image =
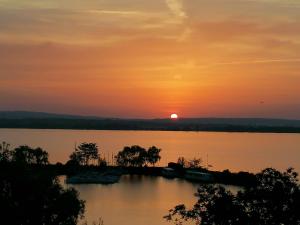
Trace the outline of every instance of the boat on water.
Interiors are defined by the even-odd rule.
[[[209,173],[202,172],[191,170],[187,170],[185,174],[184,178],[188,180],[202,182],[211,182],[215,179],[213,179],[213,175]]]
[[[162,176],[168,178],[174,178],[178,176],[178,175],[175,169],[167,167],[166,167],[162,169]]]
[[[82,173],[69,177],[67,177],[66,182],[68,184],[113,184],[119,182],[121,175],[117,173],[107,172],[102,173],[96,172],[84,172],[86,173]]]

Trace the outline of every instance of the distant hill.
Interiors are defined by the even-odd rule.
[[[252,118],[182,118],[177,120],[165,119],[130,119],[104,118],[93,116],[84,116],[74,115],[56,114],[40,112],[14,111],[0,111],[0,128],[25,128],[48,129],[70,129],[121,130],[140,130],[193,131],[217,131],[240,132],[277,132],[300,133],[300,120],[276,119]]]
[[[60,114],[41,112],[22,111],[0,111],[0,119],[51,119],[55,118],[74,119],[89,119],[98,118],[96,117],[88,116],[72,115],[64,114]]]

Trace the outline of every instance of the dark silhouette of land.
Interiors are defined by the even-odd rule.
[[[164,131],[198,131],[243,132],[259,132],[282,133],[300,133],[300,120],[278,119],[252,118],[181,118],[177,120],[165,119],[131,119],[105,118],[90,116],[83,116],[69,115],[35,112],[13,111],[2,111],[0,114],[0,128],[18,128],[41,129],[75,129],[98,130],[141,130]]]

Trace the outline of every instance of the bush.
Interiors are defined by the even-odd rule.
[[[200,225],[254,225],[264,225],[268,224],[273,225],[300,225],[300,216],[299,212],[300,204],[300,189],[297,178],[298,174],[293,169],[289,169],[283,173],[271,168],[269,168],[256,175],[257,184],[251,187],[248,187],[236,194],[231,193],[223,187],[215,185],[201,185],[195,195],[198,197],[198,200],[192,209],[188,209],[183,205],[179,205],[169,211],[169,213],[165,218],[179,224],[187,220],[193,220]]]

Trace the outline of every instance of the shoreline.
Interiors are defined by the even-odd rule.
[[[61,127],[56,128],[40,127],[4,127],[0,126],[0,129],[17,130],[15,129],[30,130],[50,130],[48,131],[54,130],[52,131],[58,130],[73,131],[71,130],[78,131],[118,131],[139,132],[137,131],[146,132],[151,132],[155,131],[160,132],[183,132],[200,133],[204,132],[209,133],[235,133],[256,134],[300,134],[300,128],[295,131],[291,131],[269,130],[264,130],[266,131],[258,130],[214,130],[210,129],[196,130],[192,130],[160,129],[105,129],[83,128],[59,128]]]
[[[45,166],[43,170],[55,172],[56,176],[60,176],[64,175],[70,178],[75,177],[81,177],[81,178],[85,176],[87,181],[84,183],[84,178],[77,183],[88,184],[92,183],[89,175],[94,176],[96,180],[99,176],[101,178],[102,174],[109,174],[113,176],[133,175],[148,176],[159,177],[163,177],[166,179],[179,179],[186,180],[193,183],[223,184],[226,185],[242,186],[242,187],[255,185],[256,181],[256,178],[254,173],[247,172],[243,171],[237,172],[230,172],[229,170],[219,171],[212,171],[202,168],[183,168],[178,170],[174,168],[175,176],[169,176],[163,173],[163,170],[168,167],[131,167],[109,166],[105,167],[93,166],[89,166],[71,167],[66,165],[58,164],[50,164],[52,165]],[[208,174],[212,178],[207,180],[189,179],[185,176],[189,172],[194,172],[202,174]],[[109,183],[112,184],[118,182],[119,178],[115,180],[117,181]],[[98,177],[94,175],[98,173]],[[102,183],[105,184],[105,181]]]

